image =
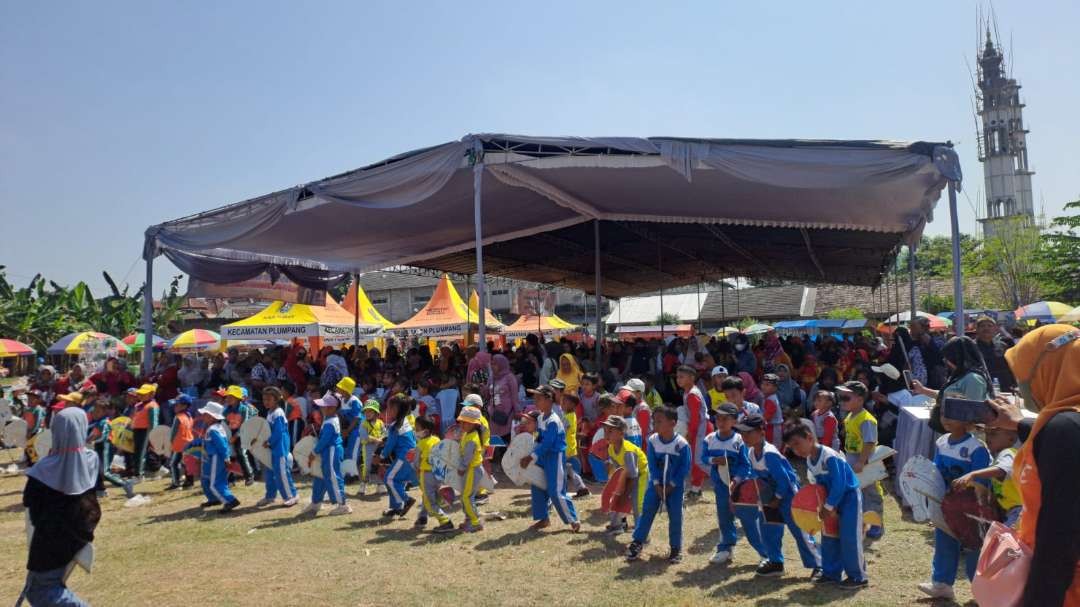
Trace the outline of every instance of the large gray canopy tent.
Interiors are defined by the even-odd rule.
[[[401,264],[461,273],[475,272],[483,307],[483,273],[564,286],[617,297],[727,276],[757,276],[876,286],[903,244],[916,245],[942,191],[948,184],[953,210],[961,170],[951,144],[868,141],[749,140],[666,138],[567,138],[482,134],[397,156],[369,166],[148,228],[144,245],[148,286],[152,281],[150,260],[162,253],[188,274],[210,282],[224,283],[247,279],[265,271],[282,273],[304,286],[325,287],[351,274]]]

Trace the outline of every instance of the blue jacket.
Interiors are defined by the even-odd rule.
[[[768,482],[774,487],[776,496],[783,500],[791,499],[800,487],[796,473],[791,465],[775,446],[765,441],[762,446],[762,453],[760,457],[755,456],[754,449],[748,447],[748,455],[750,460],[752,472],[752,478],[759,478]]]
[[[665,442],[658,433],[654,433],[648,437],[646,453],[649,467],[650,478],[654,484],[673,485],[681,488],[690,471],[692,462],[692,453],[689,443],[681,436],[676,434],[672,440]]]
[[[318,441],[314,449],[315,453],[319,454],[321,458],[326,458],[336,454],[340,458],[343,451],[343,445],[341,436],[340,419],[336,416],[331,416],[324,420],[319,434]]]
[[[859,491],[859,481],[852,467],[848,464],[843,455],[827,446],[819,446],[817,453],[807,459],[807,466],[808,472],[814,483],[825,487],[827,492],[825,504],[835,511],[847,491]]]
[[[535,444],[533,451],[537,464],[543,466],[545,462],[557,461],[553,458],[561,458],[566,448],[565,430],[560,416],[554,412],[550,412],[546,417],[542,415],[538,421],[539,440]]]
[[[747,448],[740,434],[733,431],[732,436],[722,439],[718,431],[706,435],[699,453],[699,463],[710,472],[714,486],[722,482],[716,466],[711,463],[712,459],[718,457],[726,457],[729,474],[732,481],[747,479],[751,474]]]
[[[383,451],[383,457],[390,459],[394,461],[400,460],[408,462],[408,453],[416,448],[416,438],[412,427],[408,420],[402,420],[400,427],[395,423],[390,424],[387,428],[387,436]]]
[[[225,473],[227,462],[231,454],[231,449],[228,442],[226,430],[223,423],[215,423],[207,428],[202,441],[202,445],[205,451],[205,456],[202,460],[202,470],[204,475],[209,476],[211,471],[216,467],[219,476]]]
[[[267,418],[271,433],[269,441],[272,457],[277,458],[287,455],[290,451],[290,438],[286,416],[283,409],[280,407],[268,413]]]

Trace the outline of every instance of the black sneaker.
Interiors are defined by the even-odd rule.
[[[821,568],[814,568],[811,573],[809,578],[811,582],[815,581],[822,578],[823,573]]]
[[[411,497],[408,497],[405,502],[403,506],[400,510],[398,516],[402,517],[406,516],[410,509],[415,505],[417,500]]]
[[[254,480],[253,478],[246,478],[244,482],[245,486],[249,486],[253,485],[255,481]]]
[[[784,564],[782,563],[768,561],[764,561],[755,571],[756,575],[764,577],[769,576],[778,576],[783,574],[784,570]]]
[[[455,525],[450,521],[448,521],[439,525],[432,530],[435,533],[444,534],[453,532],[455,529]]]
[[[842,589],[856,591],[868,586],[869,582],[866,580],[856,581],[849,578],[842,581],[838,583],[838,587]]]
[[[181,485],[173,483],[171,483],[163,490],[166,491],[172,491],[177,490],[181,488]]]
[[[194,481],[190,479],[188,479],[182,484],[181,488],[186,490],[192,488],[194,485]]]
[[[628,547],[625,559],[628,561],[635,561],[640,559],[643,548],[642,544],[637,542],[632,542]]]
[[[221,501],[210,500],[203,503],[198,507],[203,508],[208,508],[217,506],[221,505]]]
[[[682,555],[681,550],[672,548],[669,555],[668,560],[667,558],[669,564],[676,564],[681,563],[683,559]]]
[[[480,506],[488,504],[489,498],[489,494],[483,494],[475,497],[473,502],[476,506]]]
[[[575,494],[575,498],[580,498],[587,497],[591,495],[591,491],[586,487],[582,487],[582,488],[578,490]]]
[[[225,514],[232,511],[240,505],[240,500],[234,499],[223,506],[222,510],[218,513]]]
[[[383,511],[382,514],[383,517],[388,518],[402,515],[401,510],[391,508]]]
[[[426,516],[418,517],[414,524],[414,528],[423,528],[428,524],[428,520]]]
[[[817,585],[837,584],[841,582],[837,579],[826,577],[822,575],[818,577],[813,579],[812,578],[812,582]]]

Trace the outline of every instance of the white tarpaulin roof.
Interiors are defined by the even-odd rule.
[[[614,305],[611,312],[605,319],[605,324],[614,325],[653,324],[657,322],[662,310],[665,315],[674,315],[678,322],[694,322],[698,320],[701,307],[707,299],[707,294],[688,293],[690,294],[681,294],[663,295],[663,306],[661,306],[661,296],[633,297],[625,297],[618,300]]]
[[[378,164],[148,228],[146,258],[165,254],[187,273],[215,282],[229,282],[256,270],[282,271],[295,281],[317,287],[339,274],[407,264],[453,272],[471,272],[474,267],[473,164],[482,161],[482,226],[488,273],[593,291],[593,219],[600,220],[604,294],[617,297],[718,276],[767,276],[874,285],[902,243],[917,241],[947,180],[960,180],[957,157],[949,145],[868,141],[729,140],[661,138],[551,138],[505,135],[469,135],[464,139],[398,156]]]

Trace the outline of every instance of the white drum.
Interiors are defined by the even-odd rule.
[[[32,438],[32,448],[34,452],[34,460],[35,462],[47,456],[52,446],[52,438],[50,429],[44,429]]]
[[[4,445],[10,448],[15,448],[22,449],[26,447],[28,426],[24,419],[18,418],[14,418],[7,423],[3,428],[3,433],[2,437]]]
[[[252,417],[243,422],[239,430],[240,442],[243,448],[248,450],[262,465],[269,468],[273,467],[270,448],[263,446],[270,439],[271,429],[265,418],[259,417]]]
[[[462,477],[457,473],[461,461],[459,444],[452,440],[443,440],[433,447],[429,456],[429,461],[432,467],[433,474],[446,485],[452,488],[458,494],[462,493],[463,487]]]
[[[159,425],[150,431],[147,438],[150,449],[159,456],[168,457],[172,454],[171,445],[171,428],[163,425]]]
[[[921,522],[929,520],[936,526],[945,530],[949,529],[941,509],[941,503],[947,491],[947,484],[931,460],[921,456],[913,456],[906,463],[898,478],[898,485],[903,498],[911,507],[914,520]]]
[[[303,473],[317,478],[322,478],[321,465],[321,459],[319,455],[315,454],[312,464],[308,466],[308,459],[317,443],[315,437],[307,436],[298,441],[293,450],[293,457],[298,466]]]
[[[888,446],[878,445],[868,460],[862,471],[856,475],[860,483],[860,487],[864,488],[874,484],[876,482],[887,478],[888,474],[884,464],[884,460],[894,455],[896,451]]]
[[[542,469],[533,462],[526,468],[520,467],[520,460],[524,457],[531,454],[536,442],[530,433],[523,432],[514,436],[508,446],[501,462],[502,470],[513,483],[519,486],[532,485],[538,488],[546,490],[546,481]]]
[[[0,427],[2,427],[10,420],[14,417],[11,401],[5,398],[0,398]]]

